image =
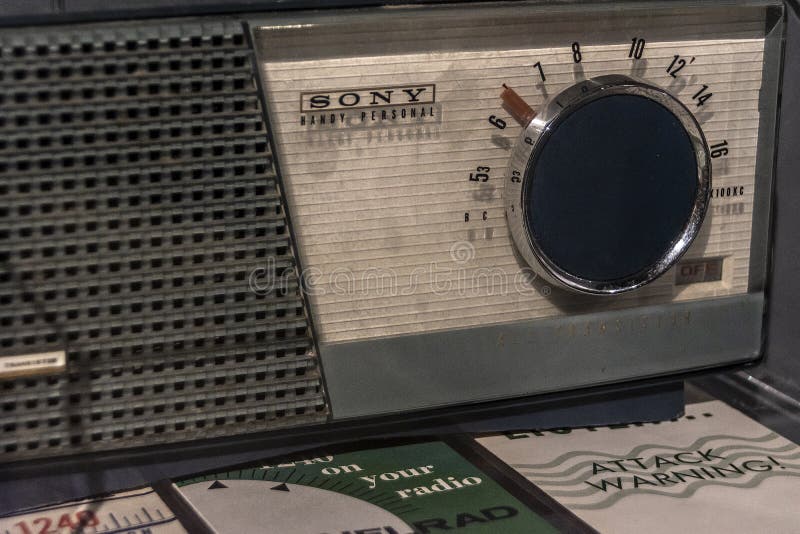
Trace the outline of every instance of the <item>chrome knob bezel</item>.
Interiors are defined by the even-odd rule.
[[[512,152],[508,167],[504,194],[506,215],[512,237],[517,249],[531,268],[550,283],[580,293],[600,295],[612,295],[636,289],[653,281],[669,270],[686,251],[700,231],[710,201],[711,185],[711,161],[709,148],[699,123],[689,109],[669,93],[656,85],[624,75],[607,75],[586,80],[573,85],[549,99],[538,113],[523,130]],[[529,227],[527,214],[526,181],[530,167],[549,136],[565,118],[592,101],[611,95],[633,95],[647,98],[660,104],[671,112],[680,122],[690,138],[697,160],[697,190],[689,218],[666,252],[656,261],[643,270],[621,279],[606,281],[586,279],[569,273],[550,260],[538,245]]]

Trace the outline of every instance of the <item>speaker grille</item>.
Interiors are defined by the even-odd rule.
[[[252,54],[239,23],[233,20],[101,25],[0,32],[0,356],[66,350],[67,371],[59,375],[0,380],[0,462],[256,431],[325,420],[327,411],[303,303],[298,290],[292,250],[255,85]],[[249,277],[263,268],[275,269],[287,282],[272,289],[250,290]]]

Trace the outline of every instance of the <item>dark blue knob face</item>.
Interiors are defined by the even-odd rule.
[[[589,280],[608,282],[624,279],[651,268],[670,250],[687,225],[695,203],[698,190],[698,160],[692,141],[678,118],[664,106],[646,97],[627,94],[615,94],[593,100],[560,117],[543,136],[532,156],[526,172],[523,196],[525,219],[529,234],[541,253],[554,265],[573,276]]]

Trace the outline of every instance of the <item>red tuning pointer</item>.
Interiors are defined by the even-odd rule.
[[[503,84],[503,91],[500,95],[503,103],[503,107],[522,127],[526,127],[531,121],[535,117],[536,113],[514,90]]]

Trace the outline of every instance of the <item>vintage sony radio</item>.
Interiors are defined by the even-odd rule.
[[[66,18],[0,30],[0,461],[7,462],[300,427],[308,428],[707,370],[756,361],[763,351],[771,237],[771,212],[786,9],[780,1],[733,2],[514,2],[245,13],[78,23]]]

